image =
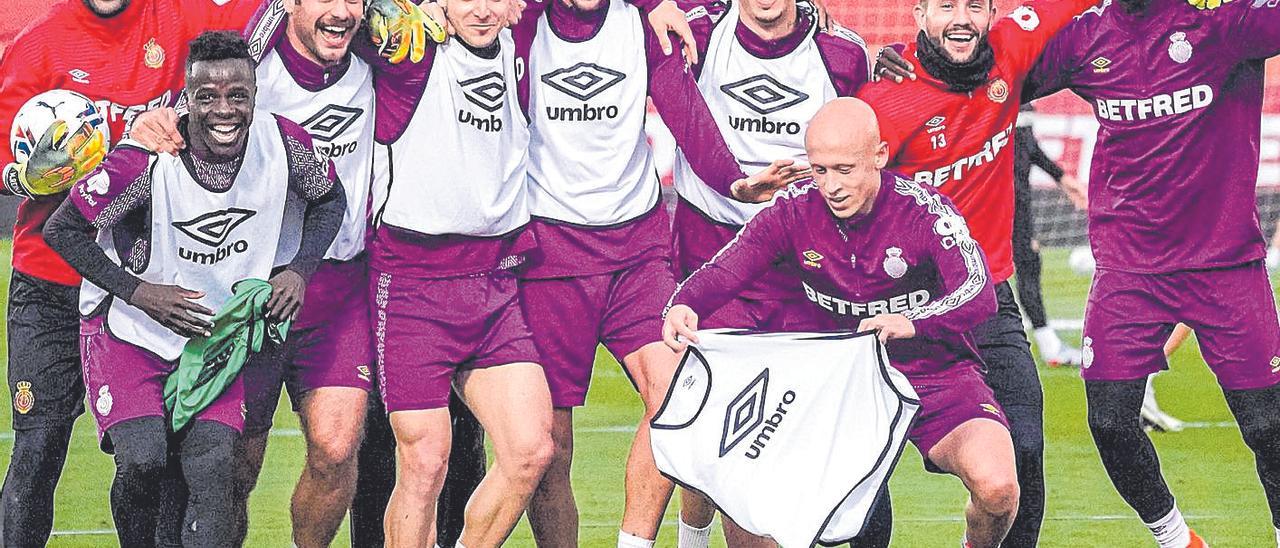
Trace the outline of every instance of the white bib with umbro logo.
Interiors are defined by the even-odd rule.
[[[196,302],[216,313],[231,296],[233,283],[247,278],[268,279],[274,266],[290,179],[288,156],[277,119],[269,113],[257,110],[249,130],[246,154],[230,188],[223,192],[211,191],[197,183],[178,156],[158,155],[152,164],[150,213],[150,257],[143,271],[135,274],[145,282],[177,286],[205,293]],[[116,337],[150,351],[167,360],[177,360],[187,339],[162,326],[139,309],[118,298],[110,306],[106,323]]]
[[[664,404],[651,422],[651,443],[658,469],[680,483],[705,493],[743,528],[758,535],[768,535],[783,547],[843,543],[860,533],[882,486],[889,478],[920,404],[906,377],[889,365],[884,349],[873,334],[757,333],[717,330],[698,332],[700,343],[689,347],[675,375]]]
[[[374,191],[375,221],[429,235],[498,236],[524,226],[529,220],[527,177],[529,130],[518,101],[515,47],[509,29],[499,33],[499,53],[493,60],[477,56],[455,37],[438,46],[424,92],[403,134],[389,148],[391,171],[386,185],[378,185]]]
[[[804,131],[809,121],[822,105],[838,96],[814,36],[818,25],[812,24],[809,33],[795,50],[781,57],[765,59],[754,56],[740,44],[735,33],[739,18],[736,2],[723,16],[713,29],[698,85],[720,131],[744,173],[754,174],[778,159],[791,158],[804,162]],[[682,151],[677,151],[674,169],[674,185],[680,196],[715,221],[732,225],[742,225],[766,205],[740,202],[723,196],[707,185],[695,174]]]
[[[610,0],[602,28],[589,40],[578,42],[564,40],[551,29],[546,12],[541,16],[530,54],[530,97],[531,137],[529,165],[531,212],[534,216],[584,225],[604,226],[631,220],[651,210],[659,198],[659,186],[654,161],[645,131],[648,67],[645,51],[645,32],[639,11],[622,0]]]
[[[257,68],[258,87],[257,109],[280,114],[302,126],[312,137],[315,150],[321,155],[333,161],[346,195],[346,211],[338,234],[326,253],[328,259],[349,260],[364,250],[368,203],[372,174],[372,151],[374,143],[374,93],[369,65],[352,55],[348,69],[338,81],[319,91],[309,91],[299,85],[276,50],[267,51]],[[276,263],[282,265],[291,262],[299,247],[306,202],[296,195],[291,194],[286,211],[286,223]]]

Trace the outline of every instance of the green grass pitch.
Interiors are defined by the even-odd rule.
[[[1251,456],[1231,422],[1220,391],[1192,343],[1177,353],[1171,372],[1156,377],[1161,406],[1175,416],[1199,425],[1177,434],[1153,434],[1169,482],[1189,523],[1216,548],[1274,546],[1274,534]],[[1048,505],[1042,538],[1042,546],[1155,546],[1147,531],[1112,488],[1101,467],[1085,425],[1083,387],[1075,370],[1040,368],[1046,403],[1046,465]],[[614,360],[600,352],[588,405],[577,413],[577,455],[574,470],[583,546],[604,547],[614,545],[623,502],[623,464],[629,441],[628,429],[639,417],[638,401]],[[78,420],[66,469],[57,493],[55,532],[51,547],[83,547],[115,545],[107,494],[113,471],[112,460],[97,449],[91,416]],[[966,496],[957,479],[923,472],[918,453],[908,448],[891,482],[895,509],[894,546],[910,547],[957,546],[962,532],[961,510]],[[288,507],[290,492],[300,470],[303,448],[289,405],[281,405],[261,481],[252,499],[250,546],[289,546]],[[1045,285],[1051,318],[1081,318],[1089,280],[1066,270],[1066,250],[1051,250],[1046,254]],[[669,509],[658,545],[675,546],[675,506]],[[510,539],[508,546],[534,546],[528,526],[522,522]],[[13,438],[7,427],[0,436],[0,463],[6,467]],[[0,405],[0,417],[7,426],[11,407]],[[343,547],[348,542],[345,526],[334,545]],[[8,265],[8,243],[4,241],[0,263]],[[1079,332],[1063,332],[1064,338],[1078,343]],[[713,546],[725,545],[717,531]]]

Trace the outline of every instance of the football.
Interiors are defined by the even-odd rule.
[[[12,123],[9,142],[13,156],[18,163],[25,163],[29,158],[36,145],[55,121],[61,120],[66,123],[67,130],[62,138],[70,137],[83,124],[88,124],[93,130],[102,133],[104,149],[110,149],[109,130],[105,117],[96,104],[83,95],[69,90],[55,89],[38,94],[27,101],[19,110]]]
[[[1068,258],[1068,264],[1072,271],[1079,275],[1089,277],[1093,275],[1096,268],[1096,262],[1088,246],[1083,245],[1074,247],[1071,251]]]

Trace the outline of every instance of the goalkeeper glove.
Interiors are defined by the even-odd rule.
[[[1186,0],[1190,5],[1200,10],[1210,9],[1209,10],[1215,9],[1226,3],[1233,1],[1231,0]]]
[[[31,197],[47,196],[63,192],[98,166],[106,155],[106,144],[103,134],[86,123],[71,133],[65,121],[56,120],[43,135],[26,162],[10,164],[4,168],[3,180],[6,190],[16,195]]]
[[[414,64],[424,59],[427,35],[436,43],[441,43],[447,38],[444,26],[425,13],[421,8],[409,0],[369,0],[366,8],[371,38],[380,55],[393,63],[399,63],[408,57]]]

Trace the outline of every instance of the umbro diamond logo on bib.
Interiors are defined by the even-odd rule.
[[[724,457],[758,428],[764,421],[764,409],[767,393],[769,374],[770,369],[766,368],[737,395],[733,399],[726,409],[720,447],[719,456]]]
[[[329,104],[300,124],[316,141],[330,142],[341,135],[362,116],[363,110],[358,108]]]
[[[541,81],[553,88],[581,101],[587,101],[625,79],[626,75],[620,72],[591,63],[581,62],[571,67],[561,69],[545,74],[541,77]]]
[[[255,211],[239,208],[230,208],[208,213],[187,221],[173,221],[173,226],[197,241],[211,247],[217,247],[225,243],[230,234],[236,227],[256,214]]]
[[[728,84],[722,85],[720,89],[735,100],[743,104],[760,114],[769,114],[795,105],[809,98],[808,94],[785,85],[765,73]]]
[[[506,89],[505,83],[501,74],[497,72],[492,72],[478,77],[457,82],[459,86],[463,88],[464,95],[470,102],[489,112],[494,112],[502,108]]]

